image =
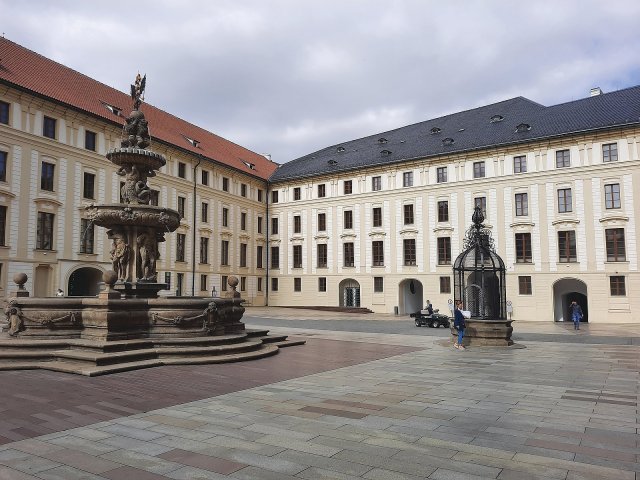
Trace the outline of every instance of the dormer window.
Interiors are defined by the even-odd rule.
[[[378,143],[381,144],[385,144],[389,141],[385,138],[382,137],[378,139]]]
[[[115,115],[118,116],[122,116],[121,114],[122,110],[121,108],[114,106],[105,102],[101,101],[102,104],[110,111]]]
[[[500,122],[504,120],[504,117],[501,115],[493,115],[490,120],[491,123],[495,123]]]
[[[334,159],[329,159],[327,163],[332,166],[337,164],[338,162]]]
[[[189,137],[185,135],[182,135],[193,147],[198,148],[200,143],[199,141]]]
[[[448,146],[453,144],[454,143],[454,139],[449,137],[446,138],[442,140],[443,145]]]
[[[531,128],[530,124],[522,123],[516,126],[516,132],[525,132],[530,130]]]
[[[337,151],[338,153],[342,153],[346,151],[346,148],[342,146],[338,146],[340,147],[337,147]]]
[[[255,164],[242,160],[242,163],[250,169],[253,170],[255,170]]]
[[[386,149],[381,151],[381,154],[383,157],[390,156],[392,152],[390,150],[386,150]]]
[[[441,132],[442,131],[441,128],[437,127],[434,127],[430,129],[430,133],[433,134],[437,134]]]

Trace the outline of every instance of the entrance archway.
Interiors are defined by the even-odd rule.
[[[409,314],[414,313],[422,309],[424,305],[423,294],[423,285],[418,279],[405,279],[399,283],[399,314]]]
[[[588,323],[588,307],[587,286],[583,281],[573,278],[564,278],[555,282],[553,286],[554,308],[554,321],[559,322],[564,321],[571,322],[570,303],[575,300],[581,307],[584,315],[582,321]]]
[[[356,280],[352,279],[346,279],[341,281],[339,285],[340,299],[340,307],[347,307],[360,308],[360,285]]]
[[[90,267],[83,267],[74,271],[69,278],[66,295],[71,296],[96,296],[99,292],[99,284],[102,280],[102,271],[96,268]]]

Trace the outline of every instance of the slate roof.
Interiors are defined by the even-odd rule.
[[[518,97],[488,105],[334,145],[283,164],[270,178],[271,183],[297,178],[310,177],[382,165],[389,165],[413,159],[430,158],[448,154],[468,152],[493,147],[510,145],[557,137],[570,134],[622,126],[638,125],[640,121],[640,85],[626,89],[547,107],[522,97]],[[492,121],[492,116],[502,116],[502,121]],[[433,129],[440,129],[438,133],[431,133]],[[452,143],[443,140],[452,139]]]
[[[0,38],[0,84],[6,84],[28,91],[101,118],[111,123],[124,124],[124,118],[115,115],[105,107],[104,103],[120,108],[124,116],[128,115],[133,103],[129,95],[106,85],[4,38]],[[215,162],[221,163],[255,177],[267,179],[278,165],[268,160],[263,156],[159,109],[147,103],[143,103],[141,107],[149,123],[151,137],[203,156]],[[200,142],[197,149],[184,136]],[[253,164],[254,169],[250,168],[247,164]]]

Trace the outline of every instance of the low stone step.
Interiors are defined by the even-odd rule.
[[[287,339],[287,335],[265,335],[267,336],[256,337],[259,338],[264,343],[272,343],[284,341]]]
[[[306,344],[306,340],[286,340],[284,341],[274,342],[274,345],[278,346],[280,348],[302,345]]]
[[[10,362],[33,361],[37,361],[41,360],[44,361],[51,360],[55,355],[55,350],[42,349],[42,350],[13,349],[9,351],[0,351],[0,362]]]

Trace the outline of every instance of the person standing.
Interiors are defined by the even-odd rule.
[[[583,312],[580,305],[575,301],[572,301],[570,306],[571,310],[572,319],[574,324],[574,330],[579,330],[580,328],[580,321],[582,320],[583,316]]]
[[[56,296],[59,297],[63,297],[64,295],[64,294],[63,290],[59,288],[56,293]]]
[[[458,338],[456,343],[454,343],[454,348],[464,350],[465,348],[462,344],[463,339],[464,335],[465,323],[464,317],[462,313],[463,303],[461,300],[456,305],[454,312],[454,326],[458,332]]]

